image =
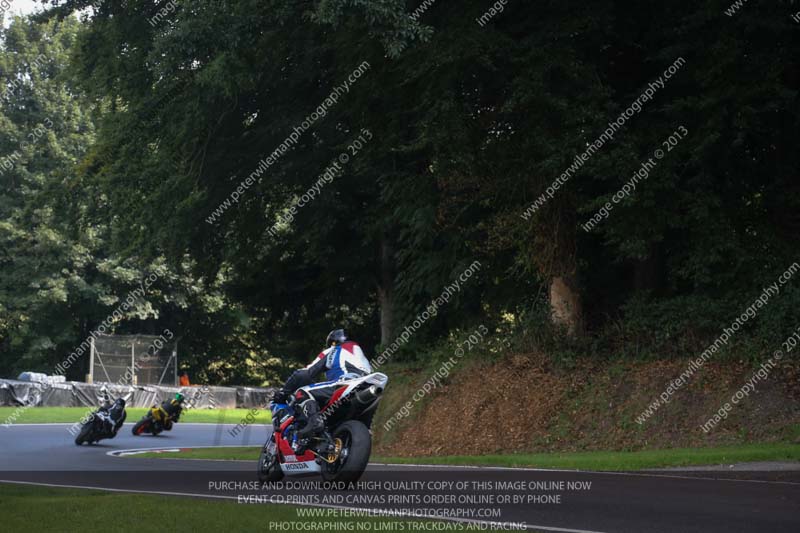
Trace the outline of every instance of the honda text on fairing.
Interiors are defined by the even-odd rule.
[[[75,444],[79,446],[84,443],[93,444],[104,439],[113,439],[126,420],[127,415],[125,400],[120,398],[115,401],[112,405],[105,405],[90,415],[88,419],[82,426],[75,440]]]
[[[137,436],[145,433],[149,433],[155,436],[166,430],[170,431],[175,423],[179,421],[183,409],[184,395],[179,393],[171,400],[166,401],[159,405],[153,405],[147,413],[132,429],[132,433]]]
[[[343,330],[333,330],[325,341],[329,348],[320,353],[316,360],[306,367],[293,373],[282,389],[275,393],[271,407],[274,431],[263,447],[258,466],[258,477],[263,482],[278,482],[286,475],[319,473],[326,481],[347,482],[357,481],[366,469],[371,451],[371,434],[369,429],[388,380],[386,375],[374,372],[358,344],[348,341]],[[324,371],[327,381],[310,385],[314,377]]]

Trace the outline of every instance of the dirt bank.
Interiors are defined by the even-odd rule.
[[[430,377],[431,372],[418,369],[395,369],[397,387],[390,385],[387,398],[374,427],[377,454],[399,456],[481,454],[544,451],[632,450],[652,448],[704,446],[797,439],[800,426],[800,365],[797,360],[785,361],[771,372],[766,380],[757,382],[755,391],[734,406],[728,417],[706,434],[701,428],[752,376],[759,366],[742,362],[710,362],[699,371],[644,423],[640,424],[635,420],[687,367],[689,360],[637,362],[606,362],[580,361],[571,369],[558,368],[541,354],[513,355],[499,362],[485,363],[470,361],[461,363],[450,376],[447,383],[413,406],[409,416],[387,431],[382,424]]]

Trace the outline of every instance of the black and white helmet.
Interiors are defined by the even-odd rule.
[[[326,346],[338,345],[343,343],[347,341],[347,337],[344,329],[337,329],[330,332],[326,340]]]

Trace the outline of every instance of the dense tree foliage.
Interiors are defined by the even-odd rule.
[[[97,158],[95,125],[109,111],[103,103],[93,104],[68,74],[69,56],[82,25],[74,18],[40,24],[17,18],[3,34],[4,53],[2,57],[3,100],[0,115],[0,141],[4,155],[1,177],[3,192],[0,202],[0,347],[0,374],[14,375],[21,370],[33,369],[50,372],[112,313],[115,333],[160,333],[166,327],[178,333],[186,363],[211,373],[215,381],[252,380],[265,374],[265,355],[247,333],[250,319],[221,292],[223,273],[207,278],[194,274],[195,262],[185,255],[170,266],[162,256],[123,253],[114,249],[114,219],[119,215],[104,193],[82,178]],[[120,307],[129,294],[139,289],[148,275],[157,280],[129,306]],[[85,359],[67,375],[74,379],[82,379],[89,361]]]
[[[189,343],[192,367],[216,379],[250,380],[276,362],[270,355],[306,357],[333,324],[344,324],[370,349],[387,344],[476,259],[482,269],[415,337],[417,347],[480,321],[519,330],[544,325],[553,310],[583,346],[598,353],[673,354],[693,350],[715,335],[796,260],[800,231],[798,165],[798,41],[790,2],[750,3],[729,17],[727,0],[585,4],[569,0],[532,3],[512,0],[490,17],[491,2],[435,2],[420,13],[419,3],[394,0],[236,0],[114,1],[54,0],[42,26],[15,23],[5,36],[3,76],[19,76],[42,41],[35,33],[61,31],[69,46],[48,39],[50,74],[33,72],[3,111],[2,142],[6,154],[21,132],[40,123],[47,109],[55,125],[44,143],[2,180],[9,193],[2,205],[4,280],[2,329],[6,354],[34,356],[65,349],[140,274],[161,267],[172,276],[150,308],[120,326],[133,331],[156,321],[172,323]],[[795,325],[800,297],[797,281],[787,284],[742,337],[771,347]],[[588,232],[583,227],[659,148],[666,151],[646,178]],[[342,153],[351,156],[331,180],[319,180]],[[619,116],[626,116],[598,148],[597,141]],[[576,158],[595,144],[588,158],[575,168]],[[552,183],[574,166],[557,190]],[[68,79],[64,52],[72,50]]]

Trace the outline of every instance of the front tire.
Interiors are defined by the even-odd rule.
[[[369,431],[363,423],[355,420],[350,420],[335,429],[333,438],[342,440],[342,448],[339,459],[332,465],[323,465],[322,474],[324,480],[329,482],[344,483],[354,483],[361,477],[366,469],[371,453],[371,436]]]
[[[92,427],[91,423],[86,423],[81,429],[80,433],[78,435],[75,440],[75,445],[82,446],[83,442],[87,440],[91,433]]]
[[[259,459],[257,474],[258,478],[261,483],[275,483],[281,481],[284,475],[279,463],[278,457],[276,453],[276,446],[273,437],[263,446]]]
[[[135,424],[132,429],[132,433],[134,436],[138,436],[145,432],[148,428],[149,424],[149,419],[143,419]]]

